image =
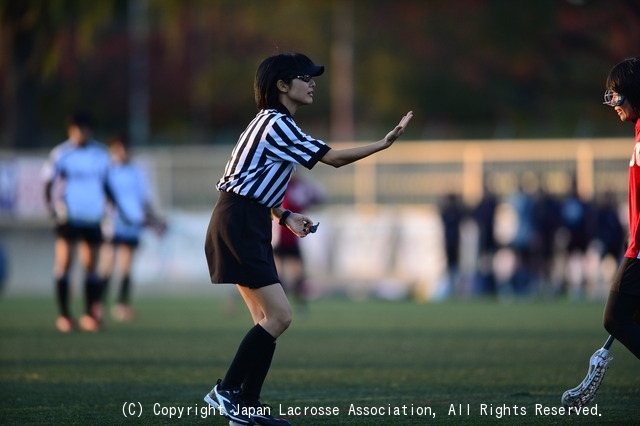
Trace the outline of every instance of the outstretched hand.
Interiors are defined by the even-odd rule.
[[[403,134],[406,127],[411,120],[413,116],[413,112],[409,111],[400,121],[398,125],[390,132],[386,136],[384,140],[390,145],[398,138]]]

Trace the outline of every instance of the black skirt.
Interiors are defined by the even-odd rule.
[[[223,283],[237,284],[251,288],[259,288],[280,282],[276,269],[271,242],[272,238],[272,220],[271,209],[246,197],[227,192],[222,192],[213,210],[207,232],[205,244],[205,252],[212,284]]]

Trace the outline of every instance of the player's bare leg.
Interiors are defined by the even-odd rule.
[[[119,321],[132,321],[135,317],[134,311],[130,303],[131,283],[131,271],[135,248],[127,244],[119,244],[116,249],[116,267],[120,281],[120,286],[118,291],[117,302],[113,307],[112,312],[112,316]]]
[[[251,289],[246,287],[238,286],[240,292],[252,315],[252,318],[259,318],[261,311],[263,318],[256,322],[265,330],[275,338],[279,337],[290,325],[292,318],[292,311],[287,297],[281,284],[277,283],[268,286],[256,289]]]
[[[92,243],[81,241],[78,246],[79,254],[79,258],[85,272],[85,312],[80,319],[80,327],[86,331],[94,332],[100,330],[101,327],[100,322],[102,318],[102,306],[100,302],[101,290],[101,281],[97,273],[98,256],[99,252],[100,244]]]

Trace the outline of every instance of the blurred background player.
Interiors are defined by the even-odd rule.
[[[307,297],[305,285],[306,277],[303,254],[300,245],[300,238],[284,226],[276,226],[277,236],[274,246],[274,253],[278,274],[286,291],[291,293],[295,301],[304,311],[307,307]],[[326,196],[322,188],[316,183],[294,173],[286,190],[282,206],[286,210],[304,213],[311,207],[323,203]]]
[[[490,179],[485,178],[483,185],[483,190],[482,197],[471,213],[471,216],[475,222],[478,228],[478,253],[475,283],[476,291],[479,295],[493,297],[496,295],[496,282],[493,267],[493,258],[498,248],[498,244],[495,234],[495,218],[498,205],[498,198],[494,192],[493,185]]]
[[[446,259],[446,282],[443,291],[443,297],[455,296],[462,295],[460,275],[460,255],[461,233],[461,225],[467,214],[464,206],[458,194],[452,193],[447,193],[441,203],[439,208],[443,229],[444,250]]]
[[[96,271],[99,249],[102,241],[101,222],[104,215],[107,196],[107,176],[109,165],[109,155],[105,146],[92,139],[93,125],[91,117],[84,113],[76,113],[70,117],[67,126],[68,139],[54,148],[44,166],[42,172],[45,183],[45,201],[50,214],[55,221],[55,257],[53,270],[59,314],[56,325],[60,332],[70,332],[76,327],[70,310],[70,277],[75,249],[84,272],[85,310],[79,321],[81,329],[88,331],[98,331],[100,327],[99,318],[101,314],[100,297],[100,280]]]
[[[131,321],[134,317],[134,311],[130,303],[131,293],[131,271],[133,259],[143,230],[147,224],[160,234],[164,233],[166,227],[165,223],[156,216],[152,204],[152,198],[147,178],[142,168],[131,160],[129,139],[124,135],[118,135],[109,141],[109,150],[112,160],[108,173],[108,184],[114,198],[117,202],[119,209],[112,205],[104,228],[105,240],[101,251],[100,274],[102,281],[102,300],[105,301],[108,291],[109,283],[113,280],[119,283],[116,303],[111,310],[112,317],[118,321]]]

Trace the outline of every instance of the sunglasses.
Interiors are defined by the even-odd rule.
[[[608,105],[613,107],[622,105],[625,101],[625,96],[616,92],[612,90],[606,90],[604,96],[604,100],[603,104]]]
[[[299,75],[294,77],[295,79],[299,79],[307,83],[312,80],[313,76],[307,75]]]

